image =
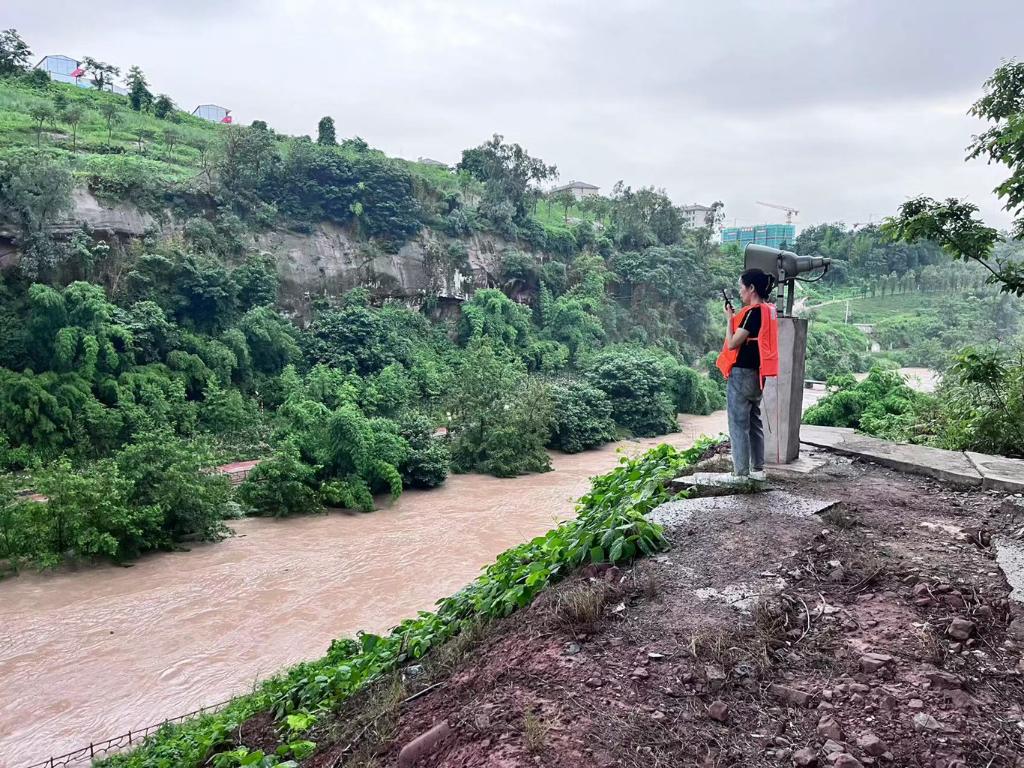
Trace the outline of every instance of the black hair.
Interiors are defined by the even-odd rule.
[[[759,269],[750,269],[742,273],[740,279],[744,285],[755,290],[755,291],[762,300],[767,300],[776,282],[775,278]]]

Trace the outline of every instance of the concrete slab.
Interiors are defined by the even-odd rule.
[[[828,427],[809,425],[801,425],[800,438],[802,443],[819,447],[830,448],[843,442],[847,436],[856,435],[855,430],[850,428]]]
[[[844,454],[860,457],[901,471],[924,475],[950,483],[974,487],[982,486],[983,476],[963,453],[921,446],[890,442],[838,428],[822,427],[807,427],[800,433],[803,442],[819,447],[823,447]]]
[[[685,526],[694,516],[710,513],[749,513],[774,514],[802,518],[807,518],[824,511],[838,503],[838,499],[810,499],[798,496],[782,491],[769,491],[759,494],[747,494],[687,499],[667,502],[652,510],[646,517],[651,521],[669,527]]]
[[[989,455],[968,451],[964,453],[977,471],[982,475],[982,488],[1011,493],[1017,493],[1024,492],[1024,460],[1007,458],[1007,457]]]
[[[1018,602],[1024,602],[1024,547],[1020,542],[1001,537],[995,540],[996,550],[996,561],[1006,578],[1007,582],[1011,587],[1010,598]]]
[[[696,472],[674,479],[669,484],[671,489],[679,491],[695,487],[700,496],[730,495],[741,493],[754,493],[766,487],[766,483],[752,480],[748,478],[739,478],[728,472]]]
[[[803,477],[811,474],[825,466],[829,461],[829,454],[807,445],[801,445],[800,455],[796,460],[787,464],[777,464],[767,463],[765,468],[770,480],[773,476],[787,477]]]

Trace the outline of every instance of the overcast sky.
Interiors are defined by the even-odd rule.
[[[1007,173],[978,161],[964,163],[964,148],[982,125],[965,113],[1000,60],[1024,55],[1024,0],[732,0],[566,1],[550,0],[349,1],[339,0],[94,0],[88,2],[6,0],[0,13],[0,28],[16,27],[36,54],[90,55],[123,67],[140,64],[155,91],[168,93],[183,109],[210,102],[229,107],[239,123],[262,118],[280,132],[315,135],[317,119],[332,114],[340,137],[358,135],[390,154],[457,162],[461,150],[499,132],[559,168],[561,180],[580,179],[609,189],[619,179],[632,186],[661,186],[676,203],[723,201],[729,225],[780,221],[781,213],[756,205],[758,199],[799,208],[798,224],[877,221],[913,194],[966,197],[980,206],[988,222],[1004,227],[1010,221],[990,191]]]

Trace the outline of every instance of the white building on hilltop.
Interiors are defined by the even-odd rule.
[[[578,200],[590,196],[597,195],[600,187],[584,182],[574,180],[565,185],[560,186],[553,188],[549,193],[553,195],[568,191]]]
[[[84,69],[80,61],[63,55],[46,55],[33,68],[45,71],[52,80],[70,84],[85,88],[94,88],[88,72]],[[127,90],[112,83],[104,85],[104,90],[123,95],[127,95]]]
[[[229,124],[234,121],[230,114],[231,110],[214,104],[203,104],[196,107],[191,114],[209,121]]]
[[[707,225],[706,217],[714,210],[710,207],[698,204],[693,204],[680,207],[683,218],[683,226],[691,228],[700,228]]]

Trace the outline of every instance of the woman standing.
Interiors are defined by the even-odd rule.
[[[766,480],[764,439],[760,407],[765,378],[778,375],[778,333],[776,307],[767,301],[775,282],[771,276],[758,269],[744,271],[739,280],[739,296],[744,306],[737,314],[728,302],[725,308],[727,323],[725,341],[717,365],[727,379],[727,411],[735,476],[761,481]]]

